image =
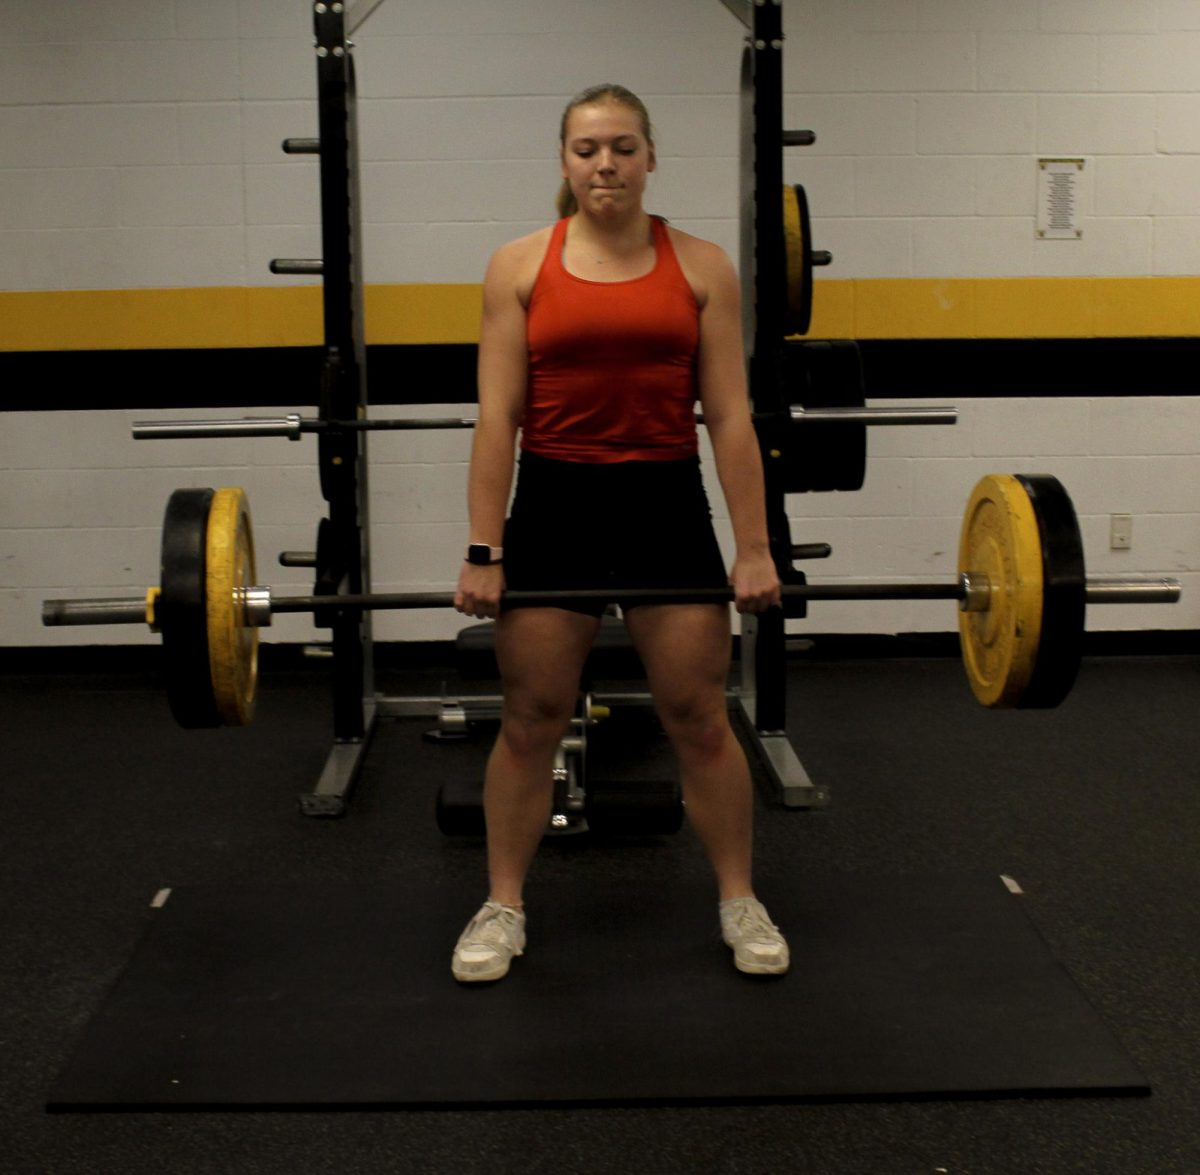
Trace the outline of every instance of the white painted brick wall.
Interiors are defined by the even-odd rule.
[[[176,112],[180,162],[184,164],[218,164],[241,165],[245,159],[242,128],[243,108],[238,102],[200,103],[176,107]]]
[[[1200,236],[1197,232],[1195,217],[1158,218],[1153,222],[1152,259],[1153,272],[1162,275],[1177,276],[1194,275],[1200,271]]]
[[[1200,153],[1200,98],[1190,95],[1169,95],[1158,98],[1157,132],[1157,149],[1165,153]]]
[[[1037,98],[1036,129],[1036,151],[1044,155],[1063,155],[1079,151],[1080,144],[1087,144],[1088,155],[1151,155],[1155,152],[1156,100],[1152,95],[1042,95]]]
[[[175,16],[177,36],[186,39],[223,39],[229,36],[230,30],[238,28],[240,0],[208,0],[203,4],[195,4],[187,0],[174,0]],[[249,6],[249,11],[253,12],[258,6]]]
[[[834,278],[1195,275],[1200,272],[1200,7],[1195,0],[787,0],[786,123],[818,131],[816,147],[786,154],[786,178],[809,189],[817,244],[835,251]],[[0,286],[17,290],[307,283],[266,274],[271,257],[319,254],[319,208],[315,161],[282,156],[282,138],[316,135],[311,23],[304,0],[51,0],[3,6],[6,64],[0,75]],[[358,35],[367,279],[373,282],[477,282],[494,247],[546,221],[557,184],[555,142],[562,101],[583,84],[611,78],[644,92],[657,127],[660,163],[649,202],[681,227],[736,250],[737,86],[741,31],[717,0],[404,0],[388,0]],[[806,568],[813,578],[949,575],[954,563],[961,509],[977,476],[999,470],[1057,473],[1075,497],[1093,571],[1179,575],[1188,594],[1175,609],[1093,608],[1091,628],[1200,628],[1200,400],[1153,396],[1161,371],[1123,398],[971,400],[966,372],[957,428],[874,429],[867,486],[861,494],[790,498],[796,541],[831,541],[835,556]],[[306,571],[275,566],[278,550],[310,548],[321,507],[312,441],[131,442],[128,424],[153,412],[9,413],[0,418],[0,643],[20,645],[152,640],[135,629],[41,629],[41,598],[136,593],[157,577],[158,529],[167,494],[178,485],[244,484],[252,499],[262,572],[283,590],[306,591]],[[373,564],[379,590],[452,586],[465,533],[466,432],[372,437]],[[1037,155],[1084,156],[1082,241],[1035,242],[1033,218]],[[940,604],[816,605],[795,631],[946,630],[955,620]],[[394,613],[375,618],[381,639],[449,638],[457,618]],[[1133,550],[1108,551],[1109,514],[1134,514]],[[318,636],[304,617],[284,617],[265,636],[274,641]],[[722,540],[732,543],[710,459],[705,463]]]
[[[816,223],[854,219],[910,222],[967,218],[978,222],[966,275],[1010,276],[1026,256],[1029,275],[1193,273],[1200,223],[1200,109],[1195,68],[1200,22],[1194,3],[1034,0],[995,5],[976,0],[873,0],[834,6],[793,0],[787,7],[788,122],[818,129],[817,147],[787,154],[787,178],[808,184]],[[315,166],[280,154],[281,138],[316,133],[308,6],[299,0],[204,5],[60,0],[45,6],[10,6],[5,33],[16,48],[0,78],[0,174],[3,180],[0,277],[7,288],[74,288],[106,284],[184,285],[265,282],[262,227],[317,226]],[[555,4],[422,1],[382,6],[358,37],[367,225],[478,223],[519,230],[546,213],[535,176],[554,173],[553,145],[560,101],[583,81],[616,74],[646,92],[658,124],[663,165],[656,192],[675,221],[728,221],[723,237],[732,240],[738,29],[719,4],[690,0]],[[1084,241],[1014,250],[1005,231],[1032,226],[1036,153],[1086,157]],[[843,247],[831,276],[943,276],[959,241],[927,227],[922,250]],[[486,258],[475,258],[466,276],[460,253],[434,238],[393,248],[390,266],[371,258],[372,280],[474,280]],[[83,235],[79,230],[177,228],[178,241]],[[197,242],[186,230],[228,223],[236,215],[241,240]],[[113,256],[129,247],[141,254],[134,265]],[[660,46],[676,32],[675,52]]]
[[[1033,154],[1038,114],[1034,95],[983,94],[970,95],[926,95],[917,102],[917,151],[919,155],[973,155],[996,156]]]
[[[1168,92],[1193,93],[1196,87],[1196,63],[1200,48],[1200,32],[1161,32],[1155,35],[1098,37],[1099,55],[1099,88],[1104,92]]]

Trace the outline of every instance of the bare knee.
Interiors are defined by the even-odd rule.
[[[678,753],[682,756],[715,759],[724,753],[732,736],[724,696],[717,700],[704,695],[677,697],[658,704],[659,716],[667,733]]]
[[[561,739],[570,721],[572,711],[570,702],[560,698],[510,697],[505,700],[500,736],[510,753],[519,760],[536,759],[551,755]]]

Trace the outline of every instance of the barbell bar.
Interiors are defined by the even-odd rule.
[[[305,613],[328,608],[339,610],[432,610],[453,607],[455,596],[451,592],[364,593],[360,594],[275,596],[268,585],[239,589],[238,597],[248,625],[270,627],[272,615]],[[962,612],[987,611],[991,587],[984,577],[960,573],[959,583],[880,582],[787,584],[781,588],[784,600],[824,601],[875,600],[956,600]],[[509,591],[501,594],[502,607],[560,606],[565,603],[611,603],[623,606],[656,603],[731,603],[735,597],[731,588],[698,589],[656,588],[607,590]],[[74,626],[146,623],[148,600],[125,597],[43,601],[42,621],[45,626]],[[1084,598],[1087,604],[1150,604],[1178,602],[1181,592],[1179,581],[1167,578],[1087,577]]]
[[[784,584],[781,590],[784,599],[811,601],[918,600],[956,600],[962,612],[987,611],[991,588],[985,577],[961,572],[958,583],[885,582]],[[564,603],[612,603],[622,606],[658,603],[733,603],[734,595],[732,588],[650,588],[605,590],[567,590],[547,592],[515,591],[502,593],[502,604],[509,606],[554,606]],[[455,593],[368,593],[340,596],[271,596],[269,587],[259,589],[267,594],[260,605],[273,613],[302,613],[330,605],[338,608],[373,610],[436,609],[453,606]],[[1092,604],[1141,603],[1177,603],[1181,589],[1177,580],[1153,578],[1099,577],[1086,580],[1085,601]]]
[[[1070,690],[1079,667],[1086,604],[1173,603],[1181,597],[1179,582],[1164,578],[1089,578],[1084,575],[1081,538],[1071,500],[1056,478],[1036,475],[987,475],[973,490],[962,524],[957,579],[944,582],[871,582],[786,584],[784,600],[944,599],[957,601],[964,664],[973,694],[984,706],[1033,708],[1058,705]],[[44,625],[146,623],[163,635],[168,699],[179,722],[187,727],[246,724],[252,716],[257,678],[258,631],[274,614],[451,607],[455,596],[450,592],[280,596],[256,582],[249,506],[243,490],[178,490],[171,496],[164,520],[160,584],[142,599],[48,600],[43,605]],[[588,601],[624,604],[731,602],[731,588],[645,588],[609,591],[506,592],[505,606],[555,606]]]
[[[243,437],[278,437],[298,442],[303,435],[335,432],[469,429],[475,427],[478,419],[471,417],[424,418],[370,418],[354,420],[328,420],[290,414],[280,417],[247,417],[217,420],[139,421],[132,423],[132,438],[136,440],[172,439],[201,439]],[[826,423],[855,423],[873,426],[950,425],[957,423],[957,409],[933,406],[880,407],[876,408],[840,407],[808,408],[794,405],[789,411],[790,420],[797,424]],[[703,415],[697,417],[697,423],[704,423]]]
[[[268,585],[238,589],[237,600],[248,626],[269,627],[274,614],[302,614],[323,609],[346,610],[435,610],[453,607],[455,596],[452,592],[423,592],[276,596]],[[963,572],[956,583],[886,582],[784,584],[781,590],[784,601],[955,600],[963,612],[987,612],[992,588],[986,577]],[[502,607],[553,607],[571,603],[591,604],[610,603],[625,606],[660,603],[733,603],[732,588],[649,588],[637,589],[534,591],[506,591],[501,596]],[[75,626],[146,623],[154,603],[143,598],[52,599],[43,602],[42,623],[46,626]],[[1087,577],[1084,602],[1095,605],[1176,603],[1181,597],[1180,581],[1163,577],[1105,577]]]

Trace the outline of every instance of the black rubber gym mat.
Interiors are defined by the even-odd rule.
[[[348,884],[267,888],[199,887],[173,890],[50,1095],[49,1110],[102,1110],[721,1102],[1148,1092],[1146,1081],[1039,936],[1017,898],[994,876],[872,878],[857,874],[771,885],[764,898],[790,938],[794,969],[782,979],[755,979],[737,974],[719,937],[711,891],[693,882],[646,892],[629,886],[530,888],[529,950],[500,985],[459,987],[448,973],[452,944],[478,903],[477,886],[424,884],[415,893]]]

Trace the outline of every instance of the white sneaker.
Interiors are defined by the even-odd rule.
[[[498,980],[507,975],[512,957],[522,955],[526,944],[524,911],[520,908],[501,905],[489,899],[469,923],[457,942],[452,961],[452,974],[459,982],[482,982]]]
[[[733,949],[735,966],[743,973],[761,975],[776,975],[785,973],[789,968],[790,962],[788,946],[779,929],[770,919],[762,903],[751,896],[722,902],[719,907],[723,940]]]

